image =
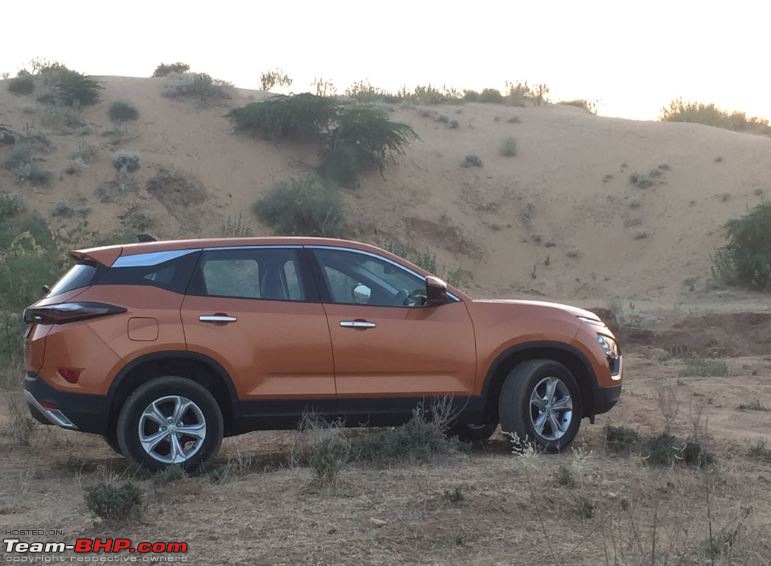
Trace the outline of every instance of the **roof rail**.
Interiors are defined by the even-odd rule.
[[[158,240],[150,234],[141,233],[143,234],[137,234],[136,237],[137,241],[140,243],[154,242]]]

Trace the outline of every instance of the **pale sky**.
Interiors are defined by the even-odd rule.
[[[364,79],[389,90],[420,84],[466,88],[504,87],[506,80],[549,84],[553,100],[579,98],[598,101],[601,115],[653,120],[672,98],[714,103],[727,109],[771,118],[770,26],[771,3],[765,1],[617,0],[443,1],[289,0],[265,2],[149,0],[116,1],[94,0],[37,0],[28,2],[3,2],[0,32],[0,71],[14,74],[34,57],[55,60],[84,73],[98,75],[150,76],[157,63],[178,61],[244,88],[257,88],[261,72],[278,66],[294,78],[293,92],[308,91],[315,76],[334,82],[340,93],[354,81]]]

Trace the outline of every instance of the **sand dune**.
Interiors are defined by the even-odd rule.
[[[421,137],[381,177],[376,171],[363,177],[361,189],[346,192],[353,237],[378,243],[390,236],[436,252],[438,262],[448,270],[462,269],[474,274],[465,284],[476,295],[535,295],[588,302],[614,299],[668,303],[721,300],[721,295],[703,294],[709,274],[709,256],[722,241],[721,225],[761,201],[771,188],[771,139],[692,124],[644,122],[596,117],[576,108],[558,105],[528,108],[478,104],[430,106],[393,105],[392,119],[409,123]],[[0,82],[0,122],[20,131],[27,127],[48,133],[56,147],[45,162],[55,176],[48,188],[17,186],[10,172],[0,169],[0,189],[23,193],[29,207],[47,214],[60,201],[74,208],[91,207],[85,218],[52,219],[53,223],[70,229],[80,221],[99,234],[112,231],[144,214],[150,231],[162,237],[221,234],[225,221],[242,215],[257,235],[270,233],[248,210],[252,203],[276,181],[311,170],[317,159],[313,145],[271,142],[234,135],[225,115],[229,109],[266,95],[241,89],[223,107],[199,108],[192,103],[162,97],[164,79],[101,77],[105,88],[102,102],[83,111],[89,133],[66,133],[42,126],[46,108],[31,97],[12,95]],[[146,189],[146,182],[161,169],[176,171],[204,187],[206,202],[183,212],[161,202]],[[112,195],[113,202],[102,202],[98,188],[116,177],[109,157],[118,147],[141,153],[141,168],[132,175],[136,189]],[[140,117],[116,143],[106,111],[110,101],[128,99],[139,109]],[[64,173],[70,154],[84,144],[99,146],[98,159],[76,176]],[[629,180],[631,174],[655,172],[653,187],[637,188]],[[517,156],[500,157],[498,146],[507,135],[517,140]],[[479,155],[483,167],[459,167],[466,154]],[[460,123],[454,130],[436,119],[442,115]]]

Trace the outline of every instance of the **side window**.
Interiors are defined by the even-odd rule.
[[[191,291],[192,294],[226,297],[254,299],[303,301],[307,298],[300,275],[299,257],[295,248],[262,248],[255,247],[231,250],[212,250],[204,251]]]
[[[375,306],[418,307],[425,305],[426,295],[424,278],[383,259],[360,253],[321,248],[314,250],[332,302],[370,305]]]

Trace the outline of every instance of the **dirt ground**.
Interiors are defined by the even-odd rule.
[[[623,397],[617,407],[592,425],[585,420],[571,452],[558,455],[512,454],[510,443],[498,433],[485,447],[424,465],[404,465],[383,469],[355,466],[344,469],[334,487],[319,487],[309,469],[289,466],[291,447],[298,433],[255,433],[226,440],[216,466],[239,465],[247,471],[216,483],[209,476],[189,477],[166,483],[135,476],[144,493],[145,508],[141,519],[121,526],[104,526],[88,515],[82,489],[108,472],[136,474],[97,437],[37,425],[25,446],[6,434],[0,437],[0,525],[5,529],[56,528],[67,532],[64,538],[126,536],[136,541],[172,540],[189,542],[188,564],[711,564],[707,549],[710,536],[721,545],[714,564],[771,564],[771,451],[765,457],[751,456],[750,445],[767,436],[771,418],[771,356],[756,346],[769,338],[766,319],[732,314],[730,349],[720,350],[729,372],[725,377],[684,377],[687,359],[708,355],[712,342],[703,338],[730,327],[718,315],[688,316],[654,328],[623,330],[628,336]],[[638,456],[616,456],[605,449],[604,424],[637,428],[643,435],[662,431],[666,422],[658,398],[666,390],[678,408],[672,431],[682,437],[706,427],[706,445],[719,459],[715,470],[701,471],[681,465],[670,468],[652,467]],[[577,484],[565,487],[557,479],[562,464],[572,469]],[[13,394],[6,394],[2,417],[7,426]]]

